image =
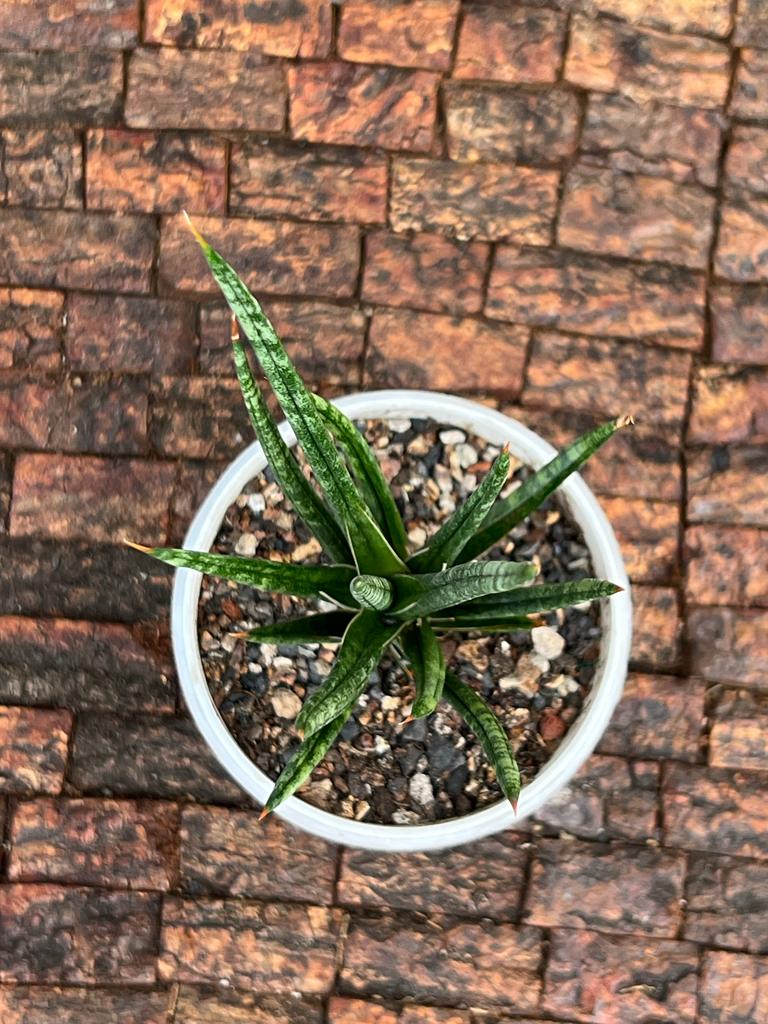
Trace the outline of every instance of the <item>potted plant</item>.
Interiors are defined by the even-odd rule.
[[[417,391],[377,392],[348,397],[333,404],[307,390],[260,306],[233,269],[189,224],[232,313],[232,348],[243,397],[259,440],[229,466],[201,506],[181,549],[135,547],[177,568],[172,607],[172,637],[181,686],[193,718],[225,769],[263,805],[262,818],[275,809],[288,821],[333,841],[389,851],[439,848],[474,839],[510,825],[537,809],[569,780],[598,742],[622,691],[629,651],[631,619],[627,577],[613,533],[597,502],[574,471],[618,429],[632,422],[627,416],[603,424],[557,453],[540,438],[510,418],[463,399]],[[301,787],[343,734],[381,659],[386,657],[412,680],[411,701],[398,705],[399,727],[412,729],[446,707],[468,727],[499,787],[498,798],[478,811],[429,823],[384,824],[333,814],[301,799]],[[315,607],[236,635],[236,642],[253,645],[288,645],[287,650],[316,650],[318,644],[339,643],[333,663],[320,685],[300,687],[306,698],[290,724],[291,743],[276,780],[260,769],[236,741],[211,695],[202,666],[196,626],[203,574],[314,603]],[[451,638],[522,635],[562,647],[562,638],[545,624],[545,613],[601,601],[600,639],[586,701],[562,742],[531,783],[524,786],[507,730],[480,693],[447,662]],[[352,420],[358,416],[369,420],[416,419],[459,429],[485,440],[496,452],[478,486],[413,550],[396,501],[373,451]],[[277,550],[266,557],[210,552],[226,511],[267,463],[282,496],[314,537],[323,554],[310,565],[286,559]],[[539,564],[518,557],[480,558],[529,518],[558,487],[572,521],[580,528],[595,571],[604,576],[536,583]],[[268,409],[237,328],[238,321],[287,419],[278,427]],[[509,492],[511,458],[535,470]],[[297,441],[312,477],[296,458]]]

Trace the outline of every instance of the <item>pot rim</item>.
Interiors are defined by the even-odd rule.
[[[625,590],[601,602],[601,645],[597,668],[584,706],[557,751],[521,793],[516,815],[506,799],[461,817],[415,825],[393,825],[359,822],[324,811],[293,795],[275,813],[286,822],[337,844],[394,852],[412,852],[445,848],[476,840],[503,829],[515,827],[538,810],[573,778],[599,741],[623,692],[631,643],[632,611],[628,578],[614,533],[602,508],[579,474],[573,473],[557,491],[583,532],[596,575],[618,584]],[[185,702],[201,734],[223,768],[251,796],[264,805],[274,783],[238,745],[212,700],[202,666],[197,635],[197,609],[203,574],[189,569],[176,569],[171,606],[171,634],[178,676]],[[513,418],[469,400],[437,392],[398,389],[353,393],[333,402],[350,417],[372,419],[427,418],[472,432],[496,444],[509,442],[512,453],[536,469],[556,455],[556,450],[538,435]],[[227,466],[199,508],[182,543],[185,548],[208,551],[217,534],[225,512],[249,481],[267,465],[260,443],[254,442]],[[289,444],[295,443],[295,433],[286,421],[279,430]]]

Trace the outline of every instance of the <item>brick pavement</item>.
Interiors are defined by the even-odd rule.
[[[768,695],[768,9],[762,0],[531,0],[530,5],[439,0],[210,0],[114,0],[110,4],[30,1],[0,5],[0,825],[0,1021],[7,1024],[488,1024],[557,1021],[584,1024],[759,1024],[768,1017],[768,811],[765,801]],[[607,448],[587,473],[619,532],[636,587],[636,638],[627,695],[598,750],[573,785],[522,830],[436,856],[388,857],[335,849],[272,821],[257,829],[254,810],[210,759],[179,702],[167,639],[168,574],[120,547],[120,536],[178,541],[206,486],[249,436],[229,367],[225,314],[176,212],[184,206],[255,284],[313,386],[335,394],[369,384],[432,387],[479,395],[559,442],[603,416],[634,410],[640,424]]]

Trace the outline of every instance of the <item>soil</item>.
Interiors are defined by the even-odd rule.
[[[406,825],[460,816],[498,801],[502,797],[492,768],[468,727],[445,702],[431,716],[404,725],[415,693],[406,673],[395,661],[385,657],[334,747],[298,794],[300,798],[329,812],[367,822]],[[238,743],[259,768],[275,779],[299,743],[292,724],[305,697],[319,687],[330,671],[338,644],[275,645],[246,643],[230,634],[323,606],[283,596],[263,593],[226,581],[205,577],[200,595],[198,623],[202,660],[211,695]],[[491,636],[447,636],[443,649],[452,668],[488,700],[509,734],[525,782],[529,782],[552,756],[580,712],[594,676],[600,641],[598,604],[549,613],[544,628]],[[430,420],[405,420],[361,423],[393,491],[415,552],[473,490],[500,450],[483,439]],[[212,550],[306,562],[321,561],[320,547],[295,515],[268,470],[253,480],[227,512]],[[570,580],[592,575],[588,550],[579,529],[556,498],[550,499],[492,550],[491,557],[535,562],[541,567],[537,583]],[[503,494],[518,486],[530,471],[518,464]]]

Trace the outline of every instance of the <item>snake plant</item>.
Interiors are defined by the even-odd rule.
[[[475,491],[418,552],[409,551],[403,522],[376,458],[358,429],[340,410],[306,388],[262,308],[233,269],[188,222],[232,313],[234,363],[252,425],[283,493],[323,547],[325,563],[305,565],[163,547],[132,546],[172,566],[192,569],[262,590],[331,602],[335,609],[259,627],[244,635],[251,643],[341,642],[328,679],[304,702],[295,724],[302,742],[281,773],[262,812],[262,818],[298,789],[329,750],[355,707],[380,659],[389,650],[412,671],[416,695],[410,714],[414,717],[430,715],[442,699],[454,707],[476,734],[494,769],[503,794],[516,807],[522,783],[508,737],[490,706],[447,667],[439,639],[447,634],[505,632],[533,627],[536,613],[608,597],[622,589],[608,581],[589,579],[557,584],[531,584],[537,570],[532,563],[476,560],[535,509],[630,417],[611,420],[577,439],[506,497],[500,496],[511,470],[508,450],[501,452]],[[306,478],[293,450],[283,440],[255,378],[237,326],[238,322],[262,371],[296,435],[313,476]]]

